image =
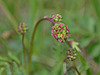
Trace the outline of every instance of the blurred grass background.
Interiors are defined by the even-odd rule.
[[[80,43],[80,46],[82,50],[81,54],[90,68],[88,69],[83,69],[82,74],[85,75],[100,75],[100,0],[15,0],[0,0],[0,56],[9,57],[9,53],[11,53],[17,57],[20,61],[22,64],[23,62],[23,56],[22,49],[21,36],[17,31],[17,27],[20,22],[25,22],[29,28],[29,31],[26,33],[25,38],[25,45],[27,52],[27,59],[28,57],[29,52],[28,48],[29,49],[32,33],[35,23],[40,19],[45,16],[49,16],[52,14],[60,13],[63,17],[63,21],[69,28],[72,38],[73,38]],[[56,41],[51,35],[51,29],[52,23],[51,23],[47,21],[43,21],[45,22],[41,22],[37,29],[35,38],[34,47],[33,57],[32,62],[31,75],[51,75],[50,73],[52,68],[57,60],[59,60],[61,56],[61,52],[64,52],[64,48],[66,50],[67,48],[66,44],[56,43]],[[62,73],[60,74],[59,72],[59,75],[62,75]],[[63,48],[63,45],[64,46],[66,47]]]

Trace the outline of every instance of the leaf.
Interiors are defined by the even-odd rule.
[[[3,67],[1,67],[0,70],[0,75],[4,75],[1,73],[3,72],[5,68]]]
[[[8,45],[7,41],[6,41],[2,38],[0,36],[0,41],[4,46],[6,50],[11,50]]]
[[[11,72],[10,66],[7,62],[6,65],[6,69],[7,75],[12,75]]]
[[[95,58],[96,57],[100,55],[100,44],[99,44],[95,46],[90,54],[91,56]]]
[[[19,64],[20,64],[20,60],[14,55],[10,52],[8,52],[8,56],[13,60],[17,62]]]
[[[66,57],[63,57],[55,64],[51,73],[51,75],[58,75],[60,68],[61,70],[61,65],[62,65],[65,58]]]
[[[14,75],[22,75],[20,70],[18,66],[14,61],[13,64]]]
[[[94,30],[95,22],[93,18],[89,18],[88,21],[88,28],[91,33],[94,33]]]
[[[75,49],[80,52],[81,51],[78,46],[80,44],[77,42],[73,41],[72,44],[72,48]]]
[[[80,41],[80,46],[82,47],[86,47],[93,38],[89,38],[92,36],[88,37],[85,36],[81,38]]]
[[[90,67],[87,71],[87,75],[93,75],[92,72],[91,68]]]
[[[0,56],[0,61],[12,62],[12,60],[6,57]]]
[[[99,20],[100,20],[100,9],[99,6],[100,8],[99,0],[92,0],[96,13]]]
[[[82,65],[81,64],[80,71],[81,72],[82,72],[86,70],[88,70],[89,66],[87,65],[85,60],[83,58],[79,53],[77,50],[77,53]]]
[[[48,71],[45,69],[44,68],[41,72],[40,71],[41,75],[49,75]]]
[[[23,66],[20,66],[20,70],[22,71],[23,75],[27,75],[27,72]]]
[[[0,61],[0,66],[5,66],[6,64],[6,62],[4,61]]]

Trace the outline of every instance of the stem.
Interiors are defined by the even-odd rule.
[[[69,68],[68,68],[64,75],[67,75],[70,70],[73,69],[79,74],[77,75],[81,75],[79,71],[78,71],[76,67],[72,66]]]
[[[46,20],[47,20],[53,23],[54,24],[56,23],[51,19],[53,18],[43,18],[41,19],[37,22],[35,26],[32,34],[32,38],[30,46],[30,48],[29,58],[28,67],[28,73],[29,73],[31,65],[32,58],[32,54],[34,50],[33,51],[33,46],[35,34],[37,27],[41,21]]]
[[[68,47],[72,48],[71,41],[69,41],[65,40],[65,42],[70,46]]]
[[[25,51],[24,40],[24,34],[22,34],[22,40],[23,52],[23,57],[24,63],[24,67],[25,69],[26,62],[26,58]]]
[[[72,66],[69,68],[68,69],[65,73],[64,75],[67,75],[70,70],[73,69],[79,74],[77,75],[82,75],[80,73],[75,66]],[[66,43],[68,44],[70,48],[72,48],[71,41],[67,41],[66,39]]]

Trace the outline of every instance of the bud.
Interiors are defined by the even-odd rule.
[[[66,53],[67,54],[67,58],[70,62],[71,61],[75,60],[77,55],[75,50],[71,48],[69,49],[68,49]]]
[[[52,36],[59,42],[60,42],[64,43],[66,39],[70,37],[69,30],[68,28],[64,23],[56,22],[54,26],[52,26]]]
[[[26,25],[26,24],[21,22],[18,26],[18,32],[20,32],[22,34],[26,33],[28,29]]]
[[[54,14],[56,15],[52,14],[51,17],[55,22],[61,22],[62,20],[62,16],[59,14]]]

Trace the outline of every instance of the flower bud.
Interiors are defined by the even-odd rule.
[[[26,25],[26,24],[21,22],[18,26],[18,33],[19,31],[21,35],[22,34],[26,33],[28,29]]]
[[[54,14],[56,15],[52,14],[51,17],[55,22],[61,22],[62,20],[62,16],[59,14]]]
[[[76,59],[77,55],[75,50],[71,48],[69,49],[68,49],[66,53],[67,55],[67,59],[70,61],[72,61]]]
[[[64,23],[56,22],[54,26],[52,28],[52,36],[59,42],[60,42],[64,43],[66,39],[70,37],[69,30],[68,28]]]

